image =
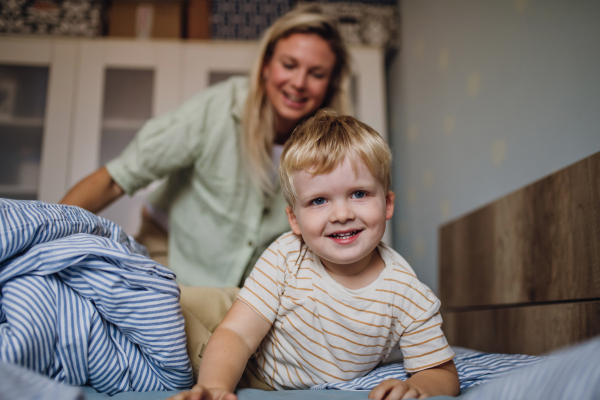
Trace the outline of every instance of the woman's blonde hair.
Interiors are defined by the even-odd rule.
[[[242,123],[243,127],[242,140],[242,146],[251,177],[256,187],[264,193],[273,193],[275,187],[271,179],[274,166],[271,157],[271,153],[275,136],[273,110],[267,98],[263,75],[263,67],[271,58],[278,40],[285,38],[295,33],[315,33],[328,43],[336,57],[336,61],[331,76],[328,90],[321,107],[330,107],[345,114],[350,112],[348,99],[349,55],[337,27],[337,21],[333,18],[322,14],[319,8],[313,6],[297,9],[286,14],[277,20],[265,33],[259,48],[259,53],[250,76],[250,88],[244,111]]]
[[[350,116],[344,115],[339,115],[331,109],[321,109],[312,117],[308,119],[296,128],[284,147],[280,162],[279,171],[282,191],[289,205],[293,207],[297,198],[297,194],[293,184],[293,172],[304,170],[314,175],[329,174],[349,156],[354,169],[358,160],[364,162],[372,174],[383,186],[385,195],[389,192],[391,185],[391,151],[381,136],[372,128]]]

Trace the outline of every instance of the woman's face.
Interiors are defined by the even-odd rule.
[[[272,57],[263,67],[263,77],[265,81],[266,94],[275,111],[275,129],[278,134],[287,134],[293,130],[300,120],[316,111],[321,105],[327,93],[336,58],[328,43],[316,34],[308,33],[295,33],[287,37],[281,39],[276,43]]]

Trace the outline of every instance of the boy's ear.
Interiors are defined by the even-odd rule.
[[[293,232],[297,235],[301,235],[301,230],[294,212],[291,206],[287,205],[285,210],[287,215],[289,224]]]
[[[386,197],[386,220],[390,220],[392,218],[394,211],[394,206],[395,196],[394,192],[390,191],[389,191]]]

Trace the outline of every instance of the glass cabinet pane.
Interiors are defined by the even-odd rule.
[[[100,161],[102,165],[120,154],[133,138],[137,132],[152,115],[153,83],[154,71],[150,70],[126,69],[116,69],[110,68],[106,70],[103,109],[103,121],[101,143]]]
[[[16,199],[24,199],[33,200],[37,198],[40,169],[40,163],[44,129],[44,121],[47,95],[49,67],[10,65],[0,65],[0,197]]]
[[[154,86],[154,70],[142,69],[106,68],[105,73],[100,154],[100,165],[104,165],[112,159],[120,155],[146,121],[152,116],[152,110]],[[136,234],[139,227],[141,211],[146,197],[150,189],[137,192],[133,197],[125,196],[99,214],[121,225],[128,234]]]

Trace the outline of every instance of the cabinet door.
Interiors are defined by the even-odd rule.
[[[77,47],[76,43],[66,41],[37,39],[4,38],[0,39],[0,197],[58,202],[67,189],[68,152]]]
[[[385,85],[385,73],[383,49],[370,47],[352,47],[350,50],[352,61],[352,86],[350,90],[353,100],[355,116],[360,120],[370,126],[379,133],[388,142],[387,121],[387,107]]]
[[[168,111],[178,106],[180,102],[179,65],[180,43],[155,43],[149,42],[104,40],[83,42],[81,46],[77,87],[77,101],[74,128],[72,162],[69,180],[71,186],[103,165],[108,161],[121,153],[144,123],[150,118]],[[101,215],[123,226],[127,233],[136,234],[139,227],[141,208],[150,189],[138,191],[132,198],[125,196],[103,211]]]
[[[196,43],[186,44],[183,51],[182,61],[182,91],[183,99],[187,100],[197,93],[209,86],[233,75],[249,75],[252,68],[256,54],[258,50],[258,43],[254,42],[217,42],[215,43]]]

